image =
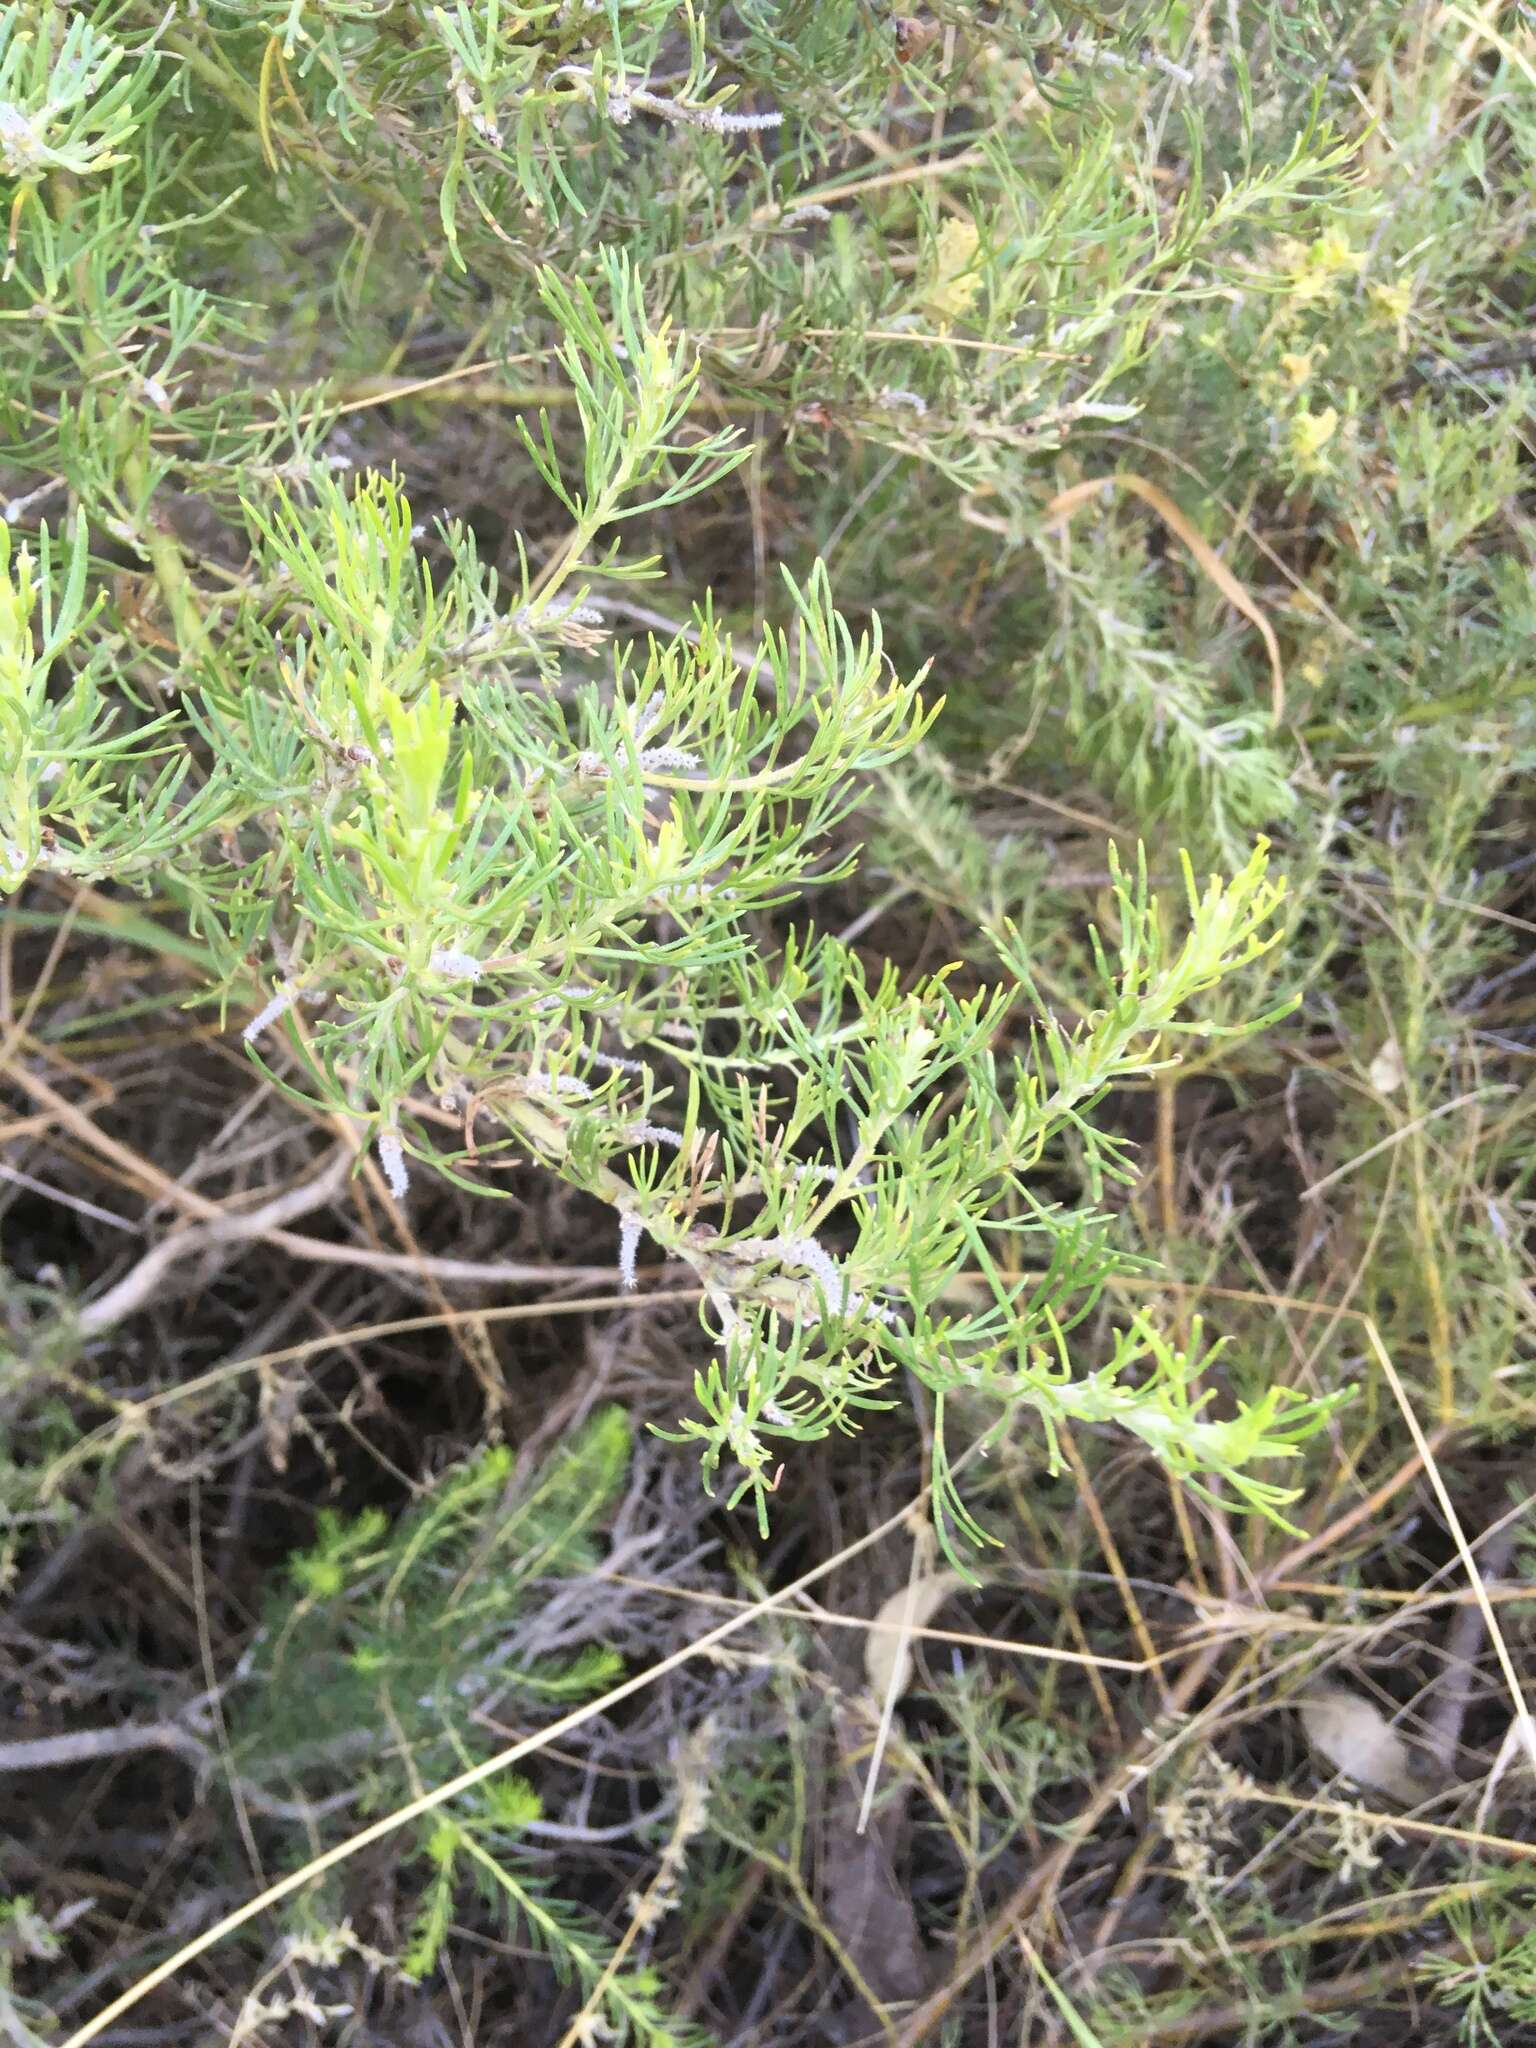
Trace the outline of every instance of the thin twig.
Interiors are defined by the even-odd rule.
[[[0,1776],[93,1764],[154,1750],[182,1758],[204,1775],[218,1760],[214,1749],[190,1729],[172,1720],[153,1723],[131,1723],[0,1743]],[[231,1790],[249,1809],[265,1818],[306,1823],[351,1804],[360,1794],[356,1786],[320,1802],[292,1802],[273,1797],[245,1778],[230,1777]]]
[[[231,1215],[216,1208],[212,1219],[172,1234],[148,1251],[112,1289],[79,1310],[75,1326],[82,1336],[96,1336],[134,1314],[153,1298],[166,1274],[183,1258],[269,1236],[290,1222],[330,1203],[344,1186],[354,1160],[350,1148],[342,1146],[317,1176],[277,1195],[253,1211]]]
[[[0,1742],[0,1776],[94,1763],[147,1750],[164,1750],[189,1755],[200,1763],[207,1757],[206,1746],[188,1730],[170,1722],[124,1724]]]

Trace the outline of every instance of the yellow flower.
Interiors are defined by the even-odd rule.
[[[1395,324],[1399,351],[1404,353],[1408,350],[1407,317],[1412,307],[1412,290],[1409,284],[1380,284],[1368,286],[1367,296],[1374,307],[1386,318]]]
[[[1330,406],[1315,414],[1304,410],[1297,413],[1290,422],[1288,437],[1292,454],[1301,470],[1319,473],[1327,469],[1329,463],[1323,451],[1334,436],[1339,424],[1339,417],[1335,408]]]
[[[1358,274],[1367,261],[1367,253],[1354,250],[1340,229],[1329,229],[1305,248],[1291,240],[1281,245],[1285,260],[1288,295],[1295,300],[1318,301],[1331,297],[1342,281]]]
[[[1293,391],[1298,390],[1306,383],[1311,374],[1313,366],[1312,353],[1309,351],[1303,354],[1283,353],[1279,361],[1286,380]]]
[[[1365,253],[1353,249],[1344,234],[1339,229],[1328,229],[1311,245],[1310,259],[1315,268],[1331,273],[1357,273],[1366,261]]]
[[[968,310],[981,286],[981,274],[973,266],[980,242],[979,231],[971,221],[948,219],[940,230],[927,275],[918,293],[919,303],[934,313],[943,326],[961,317]]]
[[[1400,322],[1410,310],[1412,300],[1411,288],[1404,284],[1373,284],[1368,289],[1368,298],[1391,318]]]

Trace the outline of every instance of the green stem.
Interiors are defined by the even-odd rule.
[[[174,629],[180,655],[211,656],[210,641],[177,542],[154,520],[153,489],[145,458],[149,423],[136,420],[121,404],[108,415],[111,445],[133,523],[135,541],[147,558]],[[73,266],[73,282],[85,315],[82,329],[84,344],[83,381],[89,385],[120,360],[102,331],[100,302],[87,258],[81,256]],[[62,225],[74,208],[77,196],[73,179],[66,173],[57,173],[51,183],[56,218]]]

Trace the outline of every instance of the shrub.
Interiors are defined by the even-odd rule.
[[[1041,1194],[1035,1172],[1072,1136],[1094,1188],[1125,1161],[1089,1118],[1109,1085],[1154,1070],[1178,1035],[1203,1032],[1199,999],[1274,943],[1279,895],[1259,851],[1230,884],[1188,885],[1188,936],[1170,940],[1141,878],[1116,882],[1116,933],[1091,1018],[1063,1027],[1048,1013],[1016,936],[995,934],[1001,979],[901,978],[782,915],[853,863],[839,829],[868,779],[911,754],[938,708],[835,608],[822,564],[784,582],[783,620],[742,652],[697,590],[692,627],[616,632],[625,589],[658,572],[655,553],[633,545],[750,457],[739,428],[708,425],[700,349],[717,372],[765,316],[843,335],[842,386],[881,376],[882,332],[934,325],[956,422],[939,435],[919,391],[867,389],[864,426],[966,490],[1019,506],[1001,451],[1126,411],[1102,398],[1134,347],[1110,311],[1149,288],[1171,309],[1219,248],[1336,177],[1345,152],[1317,131],[1209,197],[1194,183],[1169,221],[1116,198],[1090,262],[999,378],[944,344],[962,319],[1003,334],[1114,184],[1102,154],[1059,181],[991,160],[994,194],[973,221],[908,210],[911,282],[894,288],[897,241],[854,263],[843,211],[823,224],[824,104],[806,81],[820,26],[790,44],[753,17],[726,59],[700,15],[658,4],[598,13],[245,8],[232,26],[39,6],[6,16],[7,163],[15,181],[7,306],[24,351],[12,409],[33,483],[12,517],[65,491],[74,509],[8,553],[3,863],[12,892],[34,875],[162,892],[208,992],[247,1011],[245,1038],[282,1088],[366,1133],[396,1199],[418,1165],[495,1196],[506,1158],[530,1155],[610,1206],[626,1281],[643,1238],[695,1271],[717,1353],[679,1430],[765,1512],[778,1443],[846,1430],[911,1372],[938,1400],[935,1461],[946,1526],[977,1533],[949,1483],[942,1403],[961,1388],[1053,1418],[1114,1416],[1180,1469],[1228,1479],[1255,1506],[1285,1497],[1245,1468],[1290,1449],[1326,1410],[1279,1387],[1219,1424],[1189,1394],[1199,1360],[1143,1321],[1092,1379],[1073,1371],[1066,1341],[1116,1263],[1104,1218]],[[400,479],[343,453],[347,335],[314,287],[266,309],[278,249],[294,274],[360,208],[374,225],[342,246],[343,296],[378,333],[412,274],[377,257],[378,237],[426,237],[423,318],[477,317],[494,361],[528,334],[552,401],[520,418],[504,457],[523,472],[510,584],[461,518],[421,523]],[[1210,806],[1224,847],[1284,809],[1287,790],[1255,720],[1211,721],[1202,684],[1085,586],[1064,638],[1038,656],[1138,792],[1167,756],[1171,802]],[[674,208],[713,183],[720,261],[692,258]],[[839,119],[889,88],[867,23]],[[1112,675],[1087,684],[1073,634],[1118,635]],[[1088,383],[1062,369],[1065,332],[1105,361]],[[827,226],[831,261],[801,274],[804,223]],[[259,398],[290,360],[326,381]],[[798,372],[756,402],[805,411]],[[984,1278],[984,1308],[955,1303],[966,1273]],[[125,560],[109,593],[103,550]]]

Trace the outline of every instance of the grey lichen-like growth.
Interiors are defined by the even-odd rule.
[[[698,128],[717,135],[757,133],[780,127],[783,117],[779,112],[736,113],[720,106],[698,106],[654,94],[642,86],[620,88],[610,93],[605,104],[609,117],[618,125],[627,125],[637,108],[672,123]]]

